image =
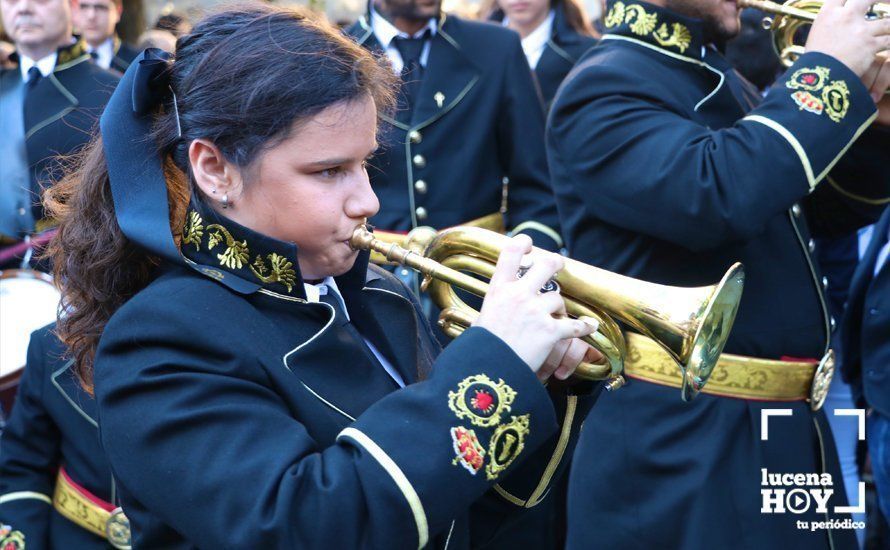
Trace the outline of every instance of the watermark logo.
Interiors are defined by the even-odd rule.
[[[819,514],[827,514],[831,511],[836,514],[865,513],[865,483],[859,481],[857,506],[831,506],[830,501],[835,492],[834,481],[830,473],[777,473],[761,468],[761,514],[802,514],[809,511],[813,511]],[[843,520],[831,519],[824,521],[797,521],[797,528],[812,531],[830,529],[864,529],[864,522],[856,522],[848,518]],[[768,441],[770,417],[793,416],[793,409],[761,409],[761,441]],[[858,436],[860,440],[865,440],[865,411],[861,409],[838,409],[832,412],[837,416],[858,416]]]

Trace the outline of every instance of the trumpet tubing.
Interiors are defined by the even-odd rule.
[[[681,394],[685,401],[694,397],[706,383],[727,339],[737,311],[744,280],[741,264],[733,265],[718,284],[706,287],[680,288],[645,282],[601,269],[567,258],[564,267],[554,277],[570,317],[594,319],[599,322],[599,330],[584,339],[605,357],[604,364],[583,363],[575,372],[578,377],[590,380],[607,380],[609,389],[620,387],[627,348],[618,321],[652,339],[670,353],[683,373],[684,386]],[[459,298],[455,286],[484,298],[489,284],[467,273],[473,273],[490,280],[500,252],[509,240],[507,236],[476,227],[461,226],[442,231],[409,236],[407,240],[413,244],[407,248],[377,238],[363,226],[358,226],[350,242],[354,248],[375,251],[388,261],[415,269],[423,275],[422,287],[442,310],[439,323],[448,336],[457,336],[473,323],[478,313]]]
[[[794,42],[799,30],[803,27],[812,24],[823,5],[823,0],[788,0],[783,3],[778,3],[767,0],[738,0],[738,7],[757,9],[773,15],[763,20],[763,28],[773,31],[773,45],[775,50],[784,66],[790,67],[804,51],[804,47]],[[871,6],[871,11],[875,17],[881,18],[890,17],[890,4],[884,3],[876,3]]]

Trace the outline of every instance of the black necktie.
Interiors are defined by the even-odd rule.
[[[335,312],[334,325],[341,332],[343,339],[349,340],[364,353],[370,364],[370,368],[358,374],[363,379],[362,384],[369,394],[379,398],[398,388],[397,384],[370,349],[362,336],[355,327],[348,319],[342,303],[336,291],[328,287],[326,294],[320,294],[319,301],[332,306]]]
[[[395,37],[392,41],[402,57],[403,65],[401,77],[403,83],[398,116],[399,120],[409,120],[415,105],[424,73],[424,69],[420,61],[424,47],[430,35],[430,30],[426,29],[421,36],[409,38],[401,37]]]
[[[98,63],[98,57],[99,59],[98,53],[94,50],[89,52],[89,55],[93,63]]]
[[[28,70],[27,89],[30,90],[35,87],[42,77],[42,72],[35,66],[33,66]]]

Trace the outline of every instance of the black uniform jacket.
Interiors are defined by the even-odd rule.
[[[95,401],[82,388],[76,379],[72,368],[73,362],[64,357],[64,346],[51,332],[54,324],[33,332],[28,352],[28,361],[19,386],[16,402],[0,439],[0,523],[7,524],[24,535],[27,549],[106,549],[110,547],[105,541],[60,515],[51,505],[58,469],[62,466],[73,481],[106,502],[115,503],[115,488],[109,464],[100,446]]]
[[[534,74],[540,89],[545,105],[549,107],[562,81],[584,53],[596,44],[596,38],[578,32],[568,24],[564,10],[564,2],[554,2],[554,17],[552,33],[534,70]],[[504,12],[498,8],[491,17],[495,21],[504,21]]]
[[[40,190],[61,176],[61,166],[56,156],[74,153],[90,141],[94,127],[119,78],[114,72],[103,69],[92,63],[81,40],[72,45],[59,49],[57,61],[53,73],[37,82],[34,88],[26,93],[24,112],[24,122],[27,156],[30,167],[33,198],[33,212],[39,231],[45,226],[43,211],[40,202]],[[20,71],[16,67],[5,70]]]
[[[110,68],[124,74],[132,61],[142,52],[135,47],[121,41],[119,37],[114,36],[114,55],[112,59]]]
[[[848,298],[847,307],[841,332],[842,366],[844,377],[852,386],[855,397],[861,406],[869,406],[890,417],[890,271],[886,262],[876,276],[874,270],[879,253],[885,242],[890,223],[890,207],[875,226],[871,243],[860,262],[853,277]]]
[[[711,47],[703,47],[702,24],[644,3],[614,2],[604,18],[608,33],[574,68],[559,91],[550,115],[547,144],[555,192],[571,257],[647,281],[680,286],[714,285],[734,261],[745,265],[746,285],[726,352],[765,358],[822,358],[832,323],[826,312],[821,277],[816,270],[811,236],[844,234],[878,216],[879,208],[869,202],[890,195],[890,172],[886,168],[886,135],[868,129],[877,112],[861,80],[835,59],[815,52],[803,55],[762,100]],[[824,514],[761,514],[760,468],[775,472],[822,472],[824,464],[836,460],[822,413],[813,416],[807,403],[763,403],[701,395],[691,403],[682,403],[677,390],[637,381],[603,399],[586,424],[577,458],[579,464],[597,460],[598,469],[573,471],[569,509],[582,512],[570,524],[570,546],[581,547],[595,536],[602,548],[737,548],[826,547],[826,531],[798,530],[794,521],[824,519]],[[769,441],[760,442],[760,408],[790,408],[794,415],[770,423]],[[853,531],[834,531],[835,548],[842,547]],[[600,452],[602,441],[612,442],[611,453]],[[837,474],[836,500],[844,488]]]
[[[137,548],[413,548],[422,546],[460,548],[483,543],[505,525],[504,518],[542,499],[571,448],[571,437],[593,398],[554,393],[552,398],[529,369],[503,342],[483,328],[471,328],[441,354],[415,298],[387,272],[367,265],[368,253],[362,253],[351,271],[336,279],[353,323],[391,363],[409,386],[376,394],[366,380],[383,368],[337,329],[330,304],[306,302],[293,245],[266,238],[199,207],[189,214],[181,249],[196,269],[171,266],[118,310],[107,325],[98,350],[95,377],[101,439],[110,460]]]
[[[548,178],[544,142],[544,118],[543,109],[517,35],[497,26],[443,15],[433,38],[418,98],[409,124],[390,119],[384,123],[382,147],[369,169],[372,184],[381,202],[381,210],[371,221],[380,229],[403,231],[425,225],[440,229],[460,224],[501,210],[505,182],[508,188],[506,229],[529,234],[537,246],[552,250],[562,246],[557,213]],[[347,32],[365,47],[384,55],[365,15]]]

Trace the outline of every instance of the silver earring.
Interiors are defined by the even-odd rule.
[[[217,189],[215,188],[212,189],[212,194],[216,194],[217,193]]]
[[[227,194],[228,193],[224,194],[221,202],[222,204],[222,208],[224,209],[228,209],[229,205],[228,196]]]

